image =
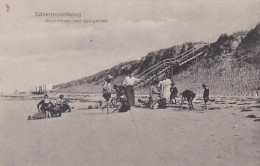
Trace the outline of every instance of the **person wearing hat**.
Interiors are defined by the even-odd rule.
[[[204,83],[203,82],[202,86],[204,89],[203,98],[205,103],[206,109],[208,109],[208,105],[207,104],[209,100],[209,90],[206,84]]]
[[[102,107],[103,110],[106,106],[107,108],[107,114],[109,111],[110,102],[112,90],[111,81],[113,78],[111,75],[108,75],[105,82],[103,86],[103,96],[105,99],[107,103]]]

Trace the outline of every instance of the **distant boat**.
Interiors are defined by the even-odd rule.
[[[33,89],[32,87],[30,93],[38,95],[46,94],[49,90],[52,90],[52,86],[49,84],[45,85],[47,84],[44,84],[39,86],[34,86]]]

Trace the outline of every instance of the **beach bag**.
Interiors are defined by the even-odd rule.
[[[158,100],[158,108],[165,109],[166,107],[166,98],[162,98]]]

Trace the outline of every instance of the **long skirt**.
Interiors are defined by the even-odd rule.
[[[127,105],[130,107],[135,105],[135,98],[134,87],[132,86],[126,86],[126,95]]]

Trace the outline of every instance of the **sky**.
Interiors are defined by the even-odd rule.
[[[44,84],[54,85],[85,77],[123,62],[131,60],[139,60],[150,52],[191,41],[195,42],[199,41],[212,42],[217,40],[219,35],[224,33],[231,34],[238,31],[253,29],[260,21],[260,0],[185,0],[175,1],[171,0],[167,1],[148,0],[134,1],[130,0],[118,1],[101,1],[79,0],[75,1],[63,0],[25,0],[21,1],[13,0],[2,0],[0,6],[0,92],[7,93],[12,93],[16,90],[21,91],[29,91],[32,86]],[[34,12],[59,13],[61,12],[80,13],[82,17],[36,17]],[[81,20],[81,23],[46,23],[44,19],[59,20]],[[83,20],[97,19],[107,20],[106,22],[98,23],[84,23]]]

